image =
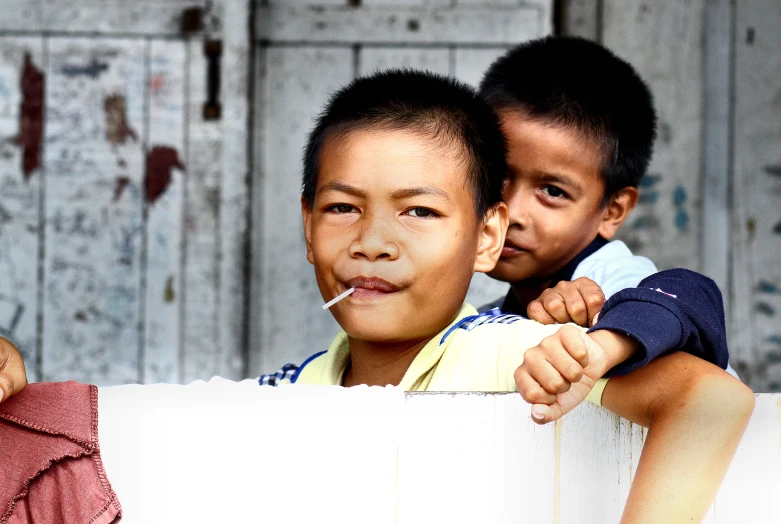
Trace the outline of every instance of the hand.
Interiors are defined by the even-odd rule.
[[[527,313],[529,318],[544,324],[563,323],[573,322],[584,327],[590,327],[594,324],[605,300],[604,291],[593,281],[585,277],[581,277],[573,281],[562,281],[552,288],[544,290],[540,297],[528,304]]]
[[[628,358],[637,347],[637,342],[627,336],[605,330],[589,334],[574,326],[568,325],[563,327],[554,334],[542,340],[538,346],[530,349],[525,353],[523,364],[517,368],[514,374],[516,385],[523,398],[532,405],[532,417],[535,422],[542,424],[557,420],[580,404],[586,398],[596,382],[614,365]]]
[[[26,371],[22,356],[16,347],[4,338],[0,337],[0,403],[20,391],[27,385]]]

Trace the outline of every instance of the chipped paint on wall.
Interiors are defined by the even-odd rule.
[[[21,88],[22,96],[19,127],[18,144],[23,148],[22,161],[22,170],[24,178],[28,179],[36,169],[40,167],[40,150],[42,141],[44,93],[44,75],[33,63],[30,55],[26,53],[21,78]]]
[[[124,96],[115,94],[107,97],[104,102],[104,107],[106,122],[106,139],[114,145],[118,145],[123,144],[130,138],[137,142],[137,134],[130,126],[127,118],[126,101]]]
[[[688,212],[685,208],[685,204],[688,200],[688,194],[686,190],[682,185],[678,185],[673,192],[673,204],[675,208],[674,225],[680,231],[687,231],[690,221],[690,217]]]
[[[781,178],[781,165],[765,165],[764,168],[765,173],[772,176]]]
[[[94,56],[86,64],[66,64],[62,66],[61,71],[62,74],[68,77],[86,76],[94,80],[98,78],[101,74],[109,69],[109,63],[101,62]]]
[[[8,337],[12,337],[17,326],[25,310],[24,304],[17,300],[0,293],[0,336]]]
[[[114,193],[112,200],[114,202],[119,201],[123,194],[125,189],[130,182],[130,178],[126,176],[117,177],[116,182]]]
[[[166,189],[170,184],[172,175],[171,170],[175,168],[183,171],[185,168],[180,159],[178,153],[174,148],[162,146],[155,146],[147,153],[147,166],[145,186],[147,203],[153,204]]]
[[[169,275],[166,281],[164,296],[164,303],[171,303],[175,301],[174,280],[174,275]]]
[[[755,306],[755,310],[759,313],[764,315],[770,317],[774,316],[776,311],[771,305],[765,302],[758,302]]]
[[[653,188],[661,179],[661,174],[657,173],[649,173],[642,177],[638,185],[641,189],[644,188]]]
[[[632,226],[635,229],[639,230],[650,229],[655,228],[659,226],[659,220],[654,216],[642,216],[638,217],[633,221]]]

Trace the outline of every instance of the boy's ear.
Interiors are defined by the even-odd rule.
[[[307,260],[314,265],[314,261],[311,244],[311,240],[312,236],[311,231],[311,222],[312,210],[307,204],[303,196],[301,199],[301,205],[303,222],[303,226],[307,252]]]
[[[507,204],[501,201],[496,207],[487,213],[482,223],[474,269],[475,272],[488,272],[493,270],[501,254],[504,244],[505,237],[509,223]]]
[[[614,236],[636,205],[638,200],[638,191],[636,187],[625,187],[613,195],[606,207],[600,227],[599,234],[604,238],[609,240]]]

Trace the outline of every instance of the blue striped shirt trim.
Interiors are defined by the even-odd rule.
[[[470,331],[479,326],[485,324],[511,324],[525,317],[511,314],[502,314],[499,308],[494,308],[478,315],[474,315],[465,317],[449,328],[440,341],[440,345],[445,342],[448,336],[456,329],[462,329]]]

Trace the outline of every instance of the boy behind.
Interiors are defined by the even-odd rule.
[[[634,256],[622,241],[611,241],[638,201],[637,187],[649,164],[656,135],[656,116],[650,91],[631,66],[600,45],[580,38],[549,37],[518,45],[491,65],[480,84],[480,94],[498,114],[507,143],[510,178],[504,193],[509,212],[509,227],[501,258],[489,275],[512,286],[506,297],[484,307],[499,307],[506,313],[526,314],[528,306],[548,288],[585,276],[596,282],[608,298],[619,290],[637,286],[642,279],[658,271],[652,262],[644,257]],[[545,313],[545,297],[528,312],[540,321],[567,321],[571,318],[586,326],[601,306],[601,301],[588,303],[547,292],[560,303]],[[561,307],[563,303],[578,308],[577,315]],[[581,310],[588,308],[587,321]]]
[[[492,113],[469,88],[440,77],[409,72],[389,72],[357,80],[333,97],[310,136],[305,159],[302,210],[307,249],[323,298],[329,300],[352,288],[354,292],[330,308],[343,330],[326,351],[316,354],[297,369],[288,368],[284,377],[261,377],[262,384],[281,378],[300,383],[340,385],[398,385],[412,391],[525,391],[526,396],[538,397],[537,419],[549,421],[577,405],[605,371],[637,350],[636,339],[604,329],[588,334],[572,326],[546,326],[511,315],[481,315],[463,302],[473,271],[491,271],[503,248],[508,213],[500,195],[506,173],[502,135]],[[702,518],[719,485],[747,423],[754,402],[750,390],[709,363],[683,352],[661,358],[628,376],[610,380],[601,397],[603,406],[650,429],[624,517],[633,522],[673,522]],[[658,339],[668,340],[668,351],[686,342],[673,321],[654,326]],[[525,350],[545,353],[547,369],[530,369],[523,377],[516,371],[523,366]],[[621,318],[621,309],[639,306],[632,298],[612,301],[602,313],[605,320]],[[539,377],[559,376],[562,388],[547,383],[545,390],[559,390],[549,399],[539,382]],[[631,333],[629,324],[620,329]]]

